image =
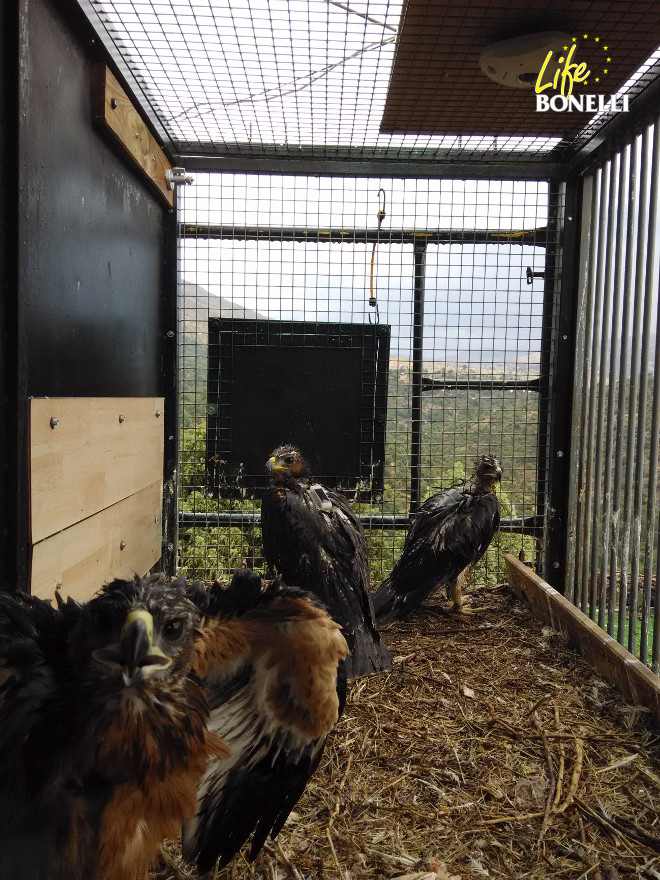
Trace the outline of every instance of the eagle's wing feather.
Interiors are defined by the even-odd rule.
[[[391,573],[383,582],[374,596],[374,603],[378,624],[385,624],[405,617],[436,589],[451,584],[467,566],[476,563],[484,553],[499,525],[500,505],[496,494],[474,495],[450,489],[445,492],[429,498],[421,507],[411,526],[402,554]]]
[[[3,766],[11,767],[10,755],[19,748],[29,736],[35,722],[39,718],[45,702],[53,693],[56,687],[54,672],[44,647],[38,621],[35,617],[35,607],[30,599],[17,593],[0,593],[0,712],[3,722],[0,726],[0,751],[3,755]],[[49,611],[56,619],[57,613],[44,602],[45,608],[38,609],[44,620]]]
[[[264,554],[268,564],[280,572],[286,583],[313,592],[324,604],[343,629],[351,654],[347,661],[347,673],[349,678],[391,668],[391,655],[380,639],[375,623],[375,616],[370,592],[366,540],[361,523],[345,498],[339,493],[326,489],[326,493],[332,504],[331,510],[319,510],[303,489],[272,487],[263,492],[261,513]]]
[[[338,667],[348,648],[337,624],[310,598],[298,591],[269,589],[264,600],[248,610],[233,611],[220,595],[200,630],[197,674],[201,677],[211,708],[210,728],[226,742],[231,754],[226,760],[211,760],[198,790],[197,816],[185,825],[183,836],[184,857],[206,871],[219,859],[224,866],[252,834],[250,857],[255,857],[268,835],[277,835],[320,760],[326,737],[339,716]]]

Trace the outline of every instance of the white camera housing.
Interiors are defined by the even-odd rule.
[[[502,85],[517,89],[533,90],[542,66],[549,52],[553,54],[544,72],[543,82],[551,82],[558,68],[562,68],[567,52],[565,46],[570,50],[573,40],[570,35],[556,30],[517,37],[491,44],[484,49],[479,58],[479,67],[489,78]]]

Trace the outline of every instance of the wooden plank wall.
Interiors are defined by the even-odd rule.
[[[510,586],[518,596],[528,602],[535,614],[548,624],[565,635],[570,645],[587,659],[605,680],[617,688],[627,703],[645,706],[650,712],[655,725],[660,727],[660,678],[631,654],[611,636],[513,555],[507,554],[505,558]]]
[[[31,592],[43,598],[52,598],[56,589],[77,599],[88,599],[105,582],[114,578],[145,574],[161,557],[163,455],[164,441],[163,398],[35,398],[30,401],[30,482]]]

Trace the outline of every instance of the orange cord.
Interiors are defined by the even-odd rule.
[[[377,306],[377,301],[374,292],[374,265],[377,242],[375,240],[372,250],[370,272],[370,293],[369,304],[372,308]],[[380,230],[383,220],[386,215],[385,209],[386,199],[386,195],[384,189],[379,189],[379,208],[377,217],[378,221],[378,230]],[[381,200],[381,193],[382,195],[382,203]]]

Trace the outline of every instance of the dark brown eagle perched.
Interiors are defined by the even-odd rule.
[[[268,835],[278,833],[319,761],[327,734],[338,718],[346,682],[338,681],[338,666],[347,649],[339,628],[311,596],[273,584],[264,591],[256,574],[239,571],[228,590],[186,584],[182,578],[167,585],[160,576],[111,583],[84,606],[70,601],[54,609],[49,603],[16,593],[0,593],[0,877],[12,880],[146,880],[162,839],[177,837],[184,822],[184,855],[204,869],[227,862],[253,833],[251,856],[255,856]]]
[[[370,591],[366,539],[362,525],[346,499],[340,494],[325,488],[315,482],[300,451],[292,445],[282,445],[273,452],[266,464],[272,483],[262,496],[261,517],[263,551],[267,564],[281,574],[284,582],[314,593],[324,604],[341,627],[351,653],[346,662],[347,678],[353,678],[391,669],[393,658],[382,642],[376,626]]]
[[[496,484],[501,480],[502,470],[496,456],[484,455],[475,464],[474,472],[470,478],[427,499],[413,518],[400,559],[373,597],[377,623],[381,625],[404,619],[438,588],[444,586],[456,612],[470,613],[463,609],[462,589],[473,568],[485,552],[499,526],[500,518],[500,503],[495,491]]]

